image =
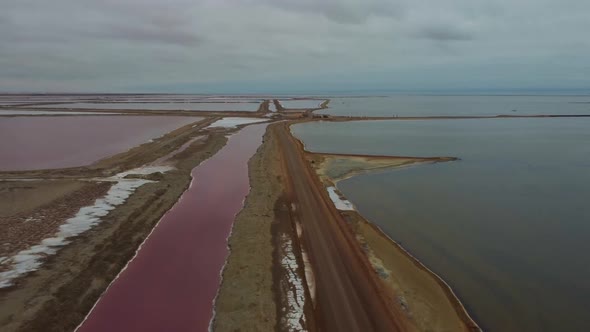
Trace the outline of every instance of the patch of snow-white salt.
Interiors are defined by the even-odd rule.
[[[331,199],[338,210],[342,210],[349,211],[355,210],[353,204],[349,201],[345,199],[342,199],[338,193],[336,192],[336,188],[334,187],[327,187],[327,190]]]
[[[315,305],[315,297],[316,293],[315,278],[311,265],[309,258],[306,252],[302,247],[301,249],[302,258],[304,265],[304,269],[306,281],[311,298],[313,304],[314,303]]]
[[[234,128],[240,125],[249,124],[268,121],[266,120],[268,119],[253,118],[235,117],[228,117],[218,120],[207,127],[208,128],[220,128],[218,127],[227,128]]]
[[[195,142],[198,141],[202,140],[206,137],[205,135],[201,135],[193,138],[188,141],[181,146],[177,149],[171,152],[166,155],[159,158],[151,163],[144,167],[165,166],[170,166],[165,164],[170,163],[170,159],[177,155],[185,150]]]
[[[292,247],[292,243],[288,235],[282,234],[283,250],[283,256],[281,260],[281,264],[287,272],[288,282],[286,296],[287,294],[287,299],[288,307],[284,316],[285,322],[289,331],[305,331],[303,325],[305,322],[304,310],[305,300],[305,292],[302,280],[297,273],[298,264]]]
[[[174,169],[174,167],[170,166],[155,166],[149,165],[151,166],[146,166],[133,169],[123,172],[119,173],[112,177],[115,179],[121,179],[128,175],[147,175],[159,172],[164,173]]]
[[[270,100],[269,103],[268,108],[270,112],[276,112],[277,110],[275,105],[273,101],[274,100]]]
[[[55,254],[59,249],[69,243],[68,239],[79,235],[85,232],[101,222],[101,218],[105,216],[112,210],[126,201],[136,189],[145,184],[154,181],[139,179],[124,179],[125,175],[134,174],[146,175],[157,172],[165,172],[173,168],[168,166],[149,166],[134,169],[129,171],[123,172],[105,180],[115,180],[116,182],[109,190],[105,196],[96,200],[93,205],[82,207],[74,217],[68,219],[60,226],[58,231],[51,238],[47,238],[41,241],[41,243],[22,251],[11,257],[3,257],[2,261],[11,265],[11,269],[0,273],[0,288],[8,287],[12,285],[13,280],[22,275],[36,270],[41,266],[43,257]]]

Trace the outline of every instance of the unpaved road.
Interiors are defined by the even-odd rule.
[[[386,299],[377,278],[370,265],[341,216],[329,200],[320,183],[306,163],[300,143],[290,133],[286,123],[276,132],[282,150],[285,172],[290,175],[287,184],[287,196],[295,206],[295,212],[302,225],[303,231],[301,240],[310,257],[316,284],[315,315],[316,326],[323,331],[407,331],[408,324],[403,313],[394,312],[393,299]]]

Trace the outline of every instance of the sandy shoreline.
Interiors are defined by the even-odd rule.
[[[398,250],[403,252],[403,254],[410,258],[413,263],[420,269],[435,279],[445,293],[447,298],[452,304],[461,320],[465,323],[469,331],[481,331],[481,329],[470,315],[465,307],[459,299],[448,283],[447,283],[437,274],[431,270],[397,242],[384,233],[382,229],[369,221],[357,212],[344,212],[347,213],[356,213],[358,218],[367,226],[371,228],[373,232],[377,234],[388,242],[396,246]],[[425,328],[429,328],[427,325]]]
[[[420,330],[427,330],[480,331],[480,329],[447,283],[438,275],[429,269],[409,252],[386,234],[377,226],[369,221],[356,211],[340,211],[354,227],[360,244],[366,247],[368,254],[375,269],[392,289],[393,293],[412,315]],[[384,156],[379,156],[374,159],[363,157],[369,166],[364,170],[352,170],[339,178],[331,178],[326,175],[326,163],[321,163],[314,167],[326,185],[335,185],[340,181],[358,175],[378,170],[393,169],[427,163],[442,162],[456,160],[455,158],[422,158],[392,157],[390,165],[383,165],[379,160],[388,159]],[[309,153],[311,160],[318,157],[334,157],[334,155],[313,154]],[[392,246],[400,254],[397,258],[391,252]],[[437,290],[432,287],[433,281],[438,285]],[[350,159],[357,159],[360,157],[352,154]],[[346,155],[335,155],[339,158],[346,158]],[[404,274],[408,276],[404,279],[400,278]],[[397,271],[394,273],[388,273],[384,271]],[[371,166],[377,159],[377,165]]]

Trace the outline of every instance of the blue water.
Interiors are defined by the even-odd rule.
[[[309,150],[325,152],[415,156],[459,156],[460,161],[419,166],[358,176],[338,183],[339,188],[358,207],[359,211],[446,280],[486,331],[590,331],[590,256],[590,119],[584,118],[547,119],[505,119],[342,122],[338,123],[316,122],[293,126],[293,133],[302,138]]]
[[[321,103],[325,101],[322,99],[301,99],[299,100],[280,100],[281,105],[286,109],[308,109],[319,108]]]
[[[431,96],[409,95],[399,95],[386,97],[372,97],[332,98],[327,109],[317,111],[318,114],[326,114],[348,116],[383,116],[387,117],[402,116],[484,116],[507,115],[538,115],[561,114],[590,114],[590,96]]]

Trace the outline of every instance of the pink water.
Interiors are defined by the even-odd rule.
[[[121,331],[207,331],[212,316],[213,304],[220,281],[220,273],[228,253],[227,242],[235,216],[242,208],[245,197],[249,193],[248,161],[261,143],[266,124],[248,126],[232,137],[224,148],[192,171],[193,180],[190,187],[171,210],[167,212],[144,243],[136,256],[102,296],[78,331],[86,332]]]
[[[193,103],[187,102],[179,102],[173,103],[169,102],[157,103],[159,102],[142,103],[118,102],[120,103],[75,103],[61,104],[39,105],[35,107],[42,108],[48,108],[60,110],[67,109],[104,109],[127,110],[175,110],[198,111],[256,111],[258,108],[260,103],[254,102],[245,102],[241,103],[237,102],[197,102]]]
[[[24,170],[71,167],[87,165],[104,158],[124,151],[167,133],[182,126],[203,119],[198,117],[148,116],[74,116],[70,117],[22,117],[0,118],[0,170]]]

